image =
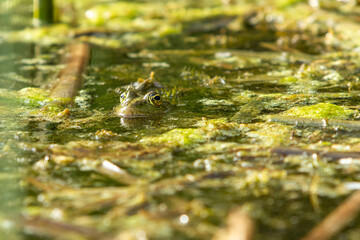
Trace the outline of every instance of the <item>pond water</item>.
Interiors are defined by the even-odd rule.
[[[269,9],[243,1],[230,7],[219,1],[193,3],[192,1],[122,2],[99,3],[91,0],[88,5],[73,6],[85,18],[77,24],[89,30],[76,39],[91,45],[91,59],[84,73],[84,85],[74,103],[54,110],[55,115],[46,108],[50,101],[48,95],[56,75],[65,66],[61,63],[67,43],[75,40],[62,36],[78,29],[56,25],[43,33],[2,30],[5,36],[0,45],[0,71],[1,133],[0,137],[1,159],[0,183],[3,193],[1,197],[0,232],[6,239],[221,239],[218,232],[229,224],[228,216],[240,207],[256,226],[253,239],[300,239],[356,189],[360,179],[360,129],[350,124],[359,121],[359,43],[347,32],[358,28],[355,18],[343,18],[344,13],[354,16],[359,13],[359,6],[328,4],[316,15],[306,1],[272,2],[275,8]],[[120,104],[118,89],[123,89],[139,80],[149,78],[153,72],[154,79],[164,87],[163,91],[175,91],[176,107],[163,115],[146,118],[121,118],[114,113],[114,107]],[[360,239],[360,219],[356,218],[335,239]],[[323,126],[297,124],[300,118],[330,121]],[[293,117],[293,122],[270,120],[274,117]],[[330,124],[333,119],[340,122],[353,121],[344,127]],[[326,21],[330,18],[339,21],[339,25]],[[168,11],[154,11],[161,5]],[[122,8],[130,10],[119,13],[115,11]],[[345,23],[350,29],[340,28]]]

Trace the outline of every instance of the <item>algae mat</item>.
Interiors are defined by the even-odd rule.
[[[0,125],[1,169],[0,173],[1,195],[0,233],[7,239],[228,239],[235,234],[248,233],[248,239],[277,239],[302,238],[355,190],[359,189],[360,157],[359,105],[360,47],[358,18],[360,7],[355,1],[299,1],[131,1],[111,2],[83,1],[58,3],[61,24],[34,29],[11,14],[6,19],[9,24],[1,29],[0,80]],[[72,105],[55,104],[51,97],[51,84],[63,67],[64,46],[75,39],[91,45],[91,60],[84,74],[85,83]],[[145,118],[120,118],[113,111],[133,89],[143,99],[138,86],[148,79],[155,80],[155,93],[177,106],[162,114],[147,108]],[[360,222],[357,216],[333,239],[360,239]],[[4,9],[20,12],[19,16],[29,21],[31,10],[27,2],[17,1],[23,6],[4,5]],[[237,225],[245,226],[240,233],[235,230]]]

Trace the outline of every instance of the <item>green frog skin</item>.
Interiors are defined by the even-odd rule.
[[[151,91],[143,96],[133,90],[129,90],[123,93],[120,97],[120,105],[116,106],[114,110],[116,115],[123,117],[129,117],[133,118],[146,117],[150,118],[152,117],[156,117],[170,111],[174,107],[171,103],[165,100],[163,100],[161,95],[155,91]]]

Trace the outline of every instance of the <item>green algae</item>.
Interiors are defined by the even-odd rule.
[[[3,93],[0,100],[5,103],[0,124],[2,130],[10,121],[5,116],[13,116],[20,121],[11,121],[11,131],[0,135],[1,156],[20,163],[19,171],[27,175],[19,181],[28,194],[21,208],[22,214],[68,224],[75,230],[79,225],[110,234],[112,239],[148,238],[153,239],[212,239],[217,231],[226,224],[226,217],[234,207],[245,204],[250,207],[249,215],[259,225],[253,239],[287,239],[293,237],[301,238],[307,232],[351,192],[352,183],[359,181],[359,162],[347,153],[359,151],[359,139],[357,132],[328,129],[299,128],[265,121],[268,115],[283,112],[292,116],[319,119],[347,119],[357,117],[358,102],[358,70],[359,56],[353,48],[357,43],[352,16],[324,11],[317,12],[300,1],[261,1],[275,9],[247,5],[248,1],[231,6],[211,1],[211,7],[199,7],[203,4],[167,1],[155,6],[147,2],[98,3],[88,0],[82,12],[94,10],[98,16],[81,20],[82,26],[98,26],[117,31],[116,33],[92,32],[102,37],[82,36],[80,40],[95,43],[92,62],[84,88],[86,92],[68,109],[48,98],[48,93],[37,88]],[[156,70],[158,80],[167,87],[181,88],[178,107],[158,121],[143,121],[136,127],[115,116],[111,109],[120,102],[113,89],[128,84]],[[68,41],[68,33],[76,29],[68,29],[55,40],[55,32],[36,34],[29,41],[42,41],[48,44]],[[276,154],[272,150],[278,147],[293,147],[316,150],[318,154],[294,156]],[[351,39],[347,29],[334,27],[326,16],[335,16],[337,20],[347,18],[343,25],[349,24],[353,34]],[[359,232],[355,222],[337,238],[357,239]],[[26,109],[12,113],[8,99],[23,103]],[[323,153],[341,151],[343,159],[327,159]],[[222,24],[220,31],[212,20],[227,19],[234,19],[230,25]],[[58,232],[47,225],[48,238],[58,238]],[[41,232],[23,233],[28,238],[38,238]],[[116,175],[121,172],[127,173],[124,179]],[[47,71],[43,68],[38,68],[39,74]],[[334,48],[347,50],[333,52]],[[159,6],[166,10],[158,12]],[[31,61],[18,62],[23,65]],[[66,238],[71,233],[61,235]]]
[[[21,31],[5,33],[5,37],[8,41],[15,42],[19,42],[34,43],[41,42],[41,45],[49,46],[55,44],[62,44],[67,43],[70,39],[70,34],[71,30],[68,25],[64,24],[56,24],[58,25],[39,27],[41,28],[27,28]]]
[[[261,113],[264,108],[263,105],[263,101],[261,100],[256,100],[249,103],[248,103],[241,107],[241,110],[236,113],[230,120],[238,123],[249,123],[258,118],[261,116]]]
[[[18,91],[17,94],[23,104],[32,107],[42,107],[46,105],[54,104],[61,105],[65,105],[71,103],[72,101],[71,99],[63,98],[51,98],[50,95],[50,91],[39,88],[35,88],[31,87],[29,88],[24,88]],[[53,109],[48,109],[51,110],[55,110]]]
[[[62,98],[53,98],[49,97],[50,91],[38,88],[23,88],[16,93],[15,97],[18,98],[21,104],[27,106],[28,108],[27,110],[28,114],[41,119],[52,122],[57,122],[62,121],[70,116],[71,111],[65,107],[72,103],[72,99]]]
[[[318,119],[343,119],[341,120],[349,119],[357,115],[358,113],[357,111],[348,109],[348,108],[329,103],[319,103],[314,105],[301,107],[295,107],[288,110],[283,113],[283,115],[287,116],[296,117],[300,117]]]
[[[261,143],[262,146],[271,147],[282,146],[287,144],[291,138],[292,131],[291,127],[279,124],[269,124],[259,123],[261,124],[256,124],[252,127],[258,128],[260,128],[252,131],[247,132],[246,135],[250,137],[254,138]]]
[[[211,120],[203,120],[197,123],[200,128],[191,128],[181,129],[177,128],[169,131],[159,136],[155,137],[149,137],[141,139],[140,142],[147,144],[164,144],[171,147],[190,147],[198,143],[202,143],[213,139],[232,136],[240,135],[246,128],[240,124],[226,122],[226,119],[215,119]]]
[[[162,135],[157,137],[145,138],[141,140],[142,143],[147,144],[166,144],[178,146],[183,146],[192,145],[196,143],[204,142],[206,139],[202,131],[204,131],[201,129],[174,129]]]
[[[280,84],[293,84],[299,81],[298,80],[298,79],[294,77],[283,77],[285,78],[281,78],[279,81]]]
[[[37,107],[44,106],[49,103],[50,103],[49,95],[49,91],[43,89],[37,88],[25,88],[20,90],[19,89],[18,93],[20,97],[22,103],[29,106],[33,107]]]

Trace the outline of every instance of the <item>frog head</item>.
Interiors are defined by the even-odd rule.
[[[173,105],[163,97],[161,93],[154,91],[150,91],[143,96],[138,93],[133,89],[128,89],[128,91],[122,93],[120,97],[120,105],[115,108],[115,112],[118,116],[125,117],[153,117],[158,116],[165,113],[169,111],[173,108]]]

